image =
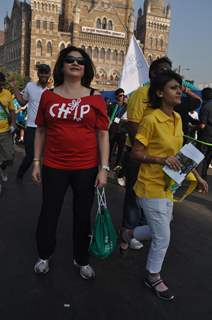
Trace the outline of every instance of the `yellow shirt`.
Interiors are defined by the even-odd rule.
[[[0,92],[0,133],[8,132],[10,129],[9,123],[8,122],[8,118],[2,106],[1,105],[3,105],[8,111],[10,110],[14,110],[13,99],[13,97],[9,90],[3,89]]]
[[[140,123],[143,119],[143,117],[151,113],[153,110],[150,106],[148,102],[149,98],[148,97],[148,93],[150,85],[148,84],[142,87],[138,88],[130,97],[128,101],[127,113],[127,117],[128,121],[131,121],[136,123]],[[130,140],[128,137],[127,140],[126,145],[131,146]]]
[[[150,114],[146,116],[140,124],[137,132],[136,139],[146,147],[145,150],[147,155],[155,157],[163,157],[174,156],[181,149],[183,142],[182,120],[179,114],[174,112],[174,114],[171,118],[159,109],[154,109]],[[167,198],[172,200],[173,196],[171,191],[166,189],[165,178],[165,174],[162,169],[163,166],[159,164],[142,163],[140,167],[136,183],[134,187],[135,192],[138,197],[150,199],[153,198]]]

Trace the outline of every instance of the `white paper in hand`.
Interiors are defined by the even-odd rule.
[[[176,156],[177,159],[181,162],[182,166],[180,170],[176,171],[168,167],[167,165],[163,167],[163,171],[171,178],[176,182],[179,184],[181,184],[188,174],[190,172],[199,165],[199,164],[204,158],[204,157],[203,153],[198,150],[192,143],[187,143],[189,144],[184,145],[182,149],[180,151]]]

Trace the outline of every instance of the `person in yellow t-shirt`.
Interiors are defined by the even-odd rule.
[[[127,115],[128,123],[128,137],[126,150],[123,161],[125,174],[126,178],[126,188],[124,202],[123,213],[122,226],[122,230],[135,228],[138,225],[146,223],[144,217],[142,210],[138,205],[136,201],[136,197],[133,189],[138,173],[139,167],[139,163],[136,161],[131,159],[130,152],[131,154],[131,146],[133,145],[138,126],[142,120],[144,116],[152,112],[152,108],[148,102],[148,92],[150,84],[144,86],[137,89],[130,97],[128,101]],[[165,70],[170,70],[172,67],[172,63],[167,57],[163,57],[152,62],[149,72],[150,82],[160,73]],[[128,245],[131,249],[135,249],[137,250],[143,247],[142,243],[141,243],[135,239],[131,239],[129,243],[120,242],[120,251],[122,254],[128,249]]]
[[[5,172],[7,166],[12,163],[14,156],[12,137],[11,133],[15,130],[15,124],[16,118],[13,103],[13,99],[12,95],[9,91],[4,88],[6,80],[5,75],[0,71],[0,176],[4,183],[8,180],[8,178]]]
[[[147,276],[144,281],[147,286],[151,288],[158,297],[165,300],[172,300],[174,296],[160,277],[161,268],[169,245],[170,235],[170,223],[172,219],[173,203],[171,192],[166,190],[165,179],[165,175],[162,169],[164,165],[168,165],[171,169],[178,170],[181,168],[181,164],[175,156],[181,148],[183,144],[183,136],[181,116],[174,112],[174,107],[181,102],[182,86],[182,80],[181,76],[172,71],[167,71],[158,75],[151,83],[149,91],[149,99],[153,109],[152,113],[146,116],[138,127],[134,145],[132,149],[132,157],[140,163],[139,174],[134,189],[137,197],[138,205],[142,207],[148,224],[148,226],[139,226],[130,232],[125,232],[124,237],[134,237],[139,240],[143,240],[146,238],[151,238],[151,243],[146,263]],[[208,185],[196,172],[194,172],[200,187],[206,192],[208,191]]]

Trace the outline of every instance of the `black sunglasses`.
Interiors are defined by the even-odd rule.
[[[64,62],[67,63],[71,64],[75,62],[77,62],[78,65],[85,65],[86,62],[84,58],[82,57],[67,56],[64,58]]]

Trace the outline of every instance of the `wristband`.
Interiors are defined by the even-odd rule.
[[[34,162],[41,162],[41,160],[39,159],[34,158],[33,161]]]

